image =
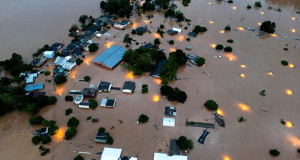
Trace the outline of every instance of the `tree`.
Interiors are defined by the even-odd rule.
[[[69,114],[73,113],[72,109],[70,108],[68,108],[67,110],[66,108],[65,115],[69,115]]]
[[[81,15],[79,18],[79,22],[83,25],[86,23],[86,19],[89,17],[86,15]]]
[[[105,133],[105,128],[102,127],[98,129],[98,132],[103,133]]]
[[[231,29],[231,27],[230,26],[226,26],[225,29],[225,31],[230,31]]]
[[[76,64],[79,65],[82,63],[84,63],[82,62],[84,61],[79,58],[76,59]]]
[[[173,9],[169,9],[164,13],[165,17],[174,17],[175,15],[175,10]]]
[[[161,44],[160,40],[157,38],[154,40],[154,44],[157,45]]]
[[[97,101],[93,99],[89,99],[88,103],[89,102],[90,102],[90,106],[93,110],[94,109],[98,106],[98,102]]]
[[[216,50],[223,50],[224,46],[223,48],[223,45],[219,44],[216,46]]]
[[[287,66],[289,64],[288,61],[284,60],[282,60],[281,63],[282,65]]]
[[[50,71],[45,71],[44,74],[46,75],[50,75]]]
[[[196,64],[199,66],[203,66],[205,63],[206,59],[202,57],[201,57],[196,60]]]
[[[269,152],[269,154],[273,156],[277,156],[281,154],[280,153],[277,149],[271,149]]]
[[[62,75],[59,75],[54,78],[54,82],[58,85],[63,83],[67,81],[67,78],[66,77]]]
[[[73,96],[69,95],[65,96],[65,101],[73,101]]]
[[[79,155],[75,157],[74,160],[84,160],[84,158],[80,155]],[[102,0],[102,2],[103,2],[103,1]]]
[[[107,137],[107,143],[111,145],[112,145],[114,141],[112,137],[109,135]]]
[[[77,131],[76,127],[72,126],[65,132],[65,135],[66,139],[70,139],[71,138],[75,135],[76,135]]]
[[[136,34],[136,30],[134,28],[131,32],[131,34]]]
[[[151,3],[148,1],[146,1],[143,5],[142,7],[143,11],[149,10],[153,10],[152,11],[155,9],[155,5]]]
[[[90,81],[90,77],[89,76],[85,76],[84,79],[85,81],[89,82]]]
[[[258,7],[262,7],[261,2],[255,2],[255,6]]]
[[[298,147],[297,152],[300,153],[300,148],[299,149]]]
[[[88,47],[90,52],[96,52],[94,51],[98,50],[98,45],[94,43],[90,44]]]
[[[26,92],[24,88],[25,87],[19,86],[15,87],[14,87],[11,92],[12,95],[24,95]]]
[[[79,29],[77,25],[73,24],[71,27],[71,31],[77,31]]]
[[[37,96],[34,100],[34,102],[39,108],[46,107],[44,106],[48,105],[48,97],[43,95],[41,95]]]
[[[160,27],[160,29],[164,29],[165,25],[161,24]]]
[[[49,121],[45,119],[42,121],[42,126],[45,127],[49,125]]]
[[[53,105],[57,102],[57,98],[54,96],[49,96],[48,98],[47,96],[48,105]]]
[[[30,104],[26,107],[28,112],[33,115],[35,113],[39,112],[39,108],[40,109],[35,103],[31,103],[33,104]]]
[[[193,148],[193,144],[192,140],[188,140],[185,136],[180,136],[178,140],[177,139],[177,143],[179,147],[181,150],[192,149]]]
[[[43,117],[39,116],[35,117],[31,117],[29,118],[29,122],[31,125],[36,124],[41,124],[44,119]]]
[[[147,115],[143,114],[141,114],[138,119],[139,122],[144,123],[144,122],[148,122],[149,118]]]
[[[262,23],[260,27],[260,30],[268,33],[274,33],[275,31],[276,26],[275,22],[267,21],[266,21]]]
[[[124,43],[128,44],[126,45],[131,44],[132,39],[133,40],[129,35],[130,34],[126,34],[124,37],[123,42]]]
[[[234,41],[232,39],[228,39],[227,42],[229,43],[233,43]]]
[[[142,92],[140,93],[148,93],[148,85],[146,84],[142,84]]]
[[[139,15],[143,14],[142,13],[141,10],[142,8],[139,1],[136,1],[134,4],[135,8],[135,12]]]
[[[107,12],[110,14],[114,14],[112,13],[118,14],[119,17],[124,17],[126,15],[128,17],[130,17],[130,15],[133,9],[133,8],[132,4],[131,6],[128,0],[107,0],[107,4],[106,2],[104,9],[106,13]]]
[[[180,22],[184,20],[184,16],[182,12],[178,11],[176,11],[175,14],[175,16],[173,17],[177,18],[177,21]]]
[[[181,49],[178,49],[174,52],[173,52],[169,54],[174,54],[176,58],[175,58],[178,65],[182,65],[186,64],[187,60],[187,56],[186,55]]]
[[[51,137],[47,135],[43,137],[42,140],[42,144],[46,144],[50,142],[51,142]]]
[[[217,110],[218,108],[218,104],[213,100],[207,100],[204,104],[204,106],[208,108],[210,110]]]
[[[177,5],[173,3],[172,3],[169,8],[172,10],[175,10],[177,7]]]
[[[201,32],[200,33],[206,32],[207,30],[207,28],[205,27],[201,27],[200,25],[196,25],[193,30],[193,32],[197,33]]]
[[[69,127],[73,127],[71,126],[77,127],[79,124],[79,120],[74,117],[73,117],[69,119],[67,123],[68,128]]]
[[[32,143],[36,145],[40,142],[40,137],[39,136],[35,136],[33,137],[32,138]]]
[[[170,40],[169,43],[170,44],[174,44],[174,40]]]
[[[167,97],[173,92],[173,88],[171,86],[165,85],[163,86],[161,86],[160,91],[160,92],[163,96],[167,96]]]
[[[101,1],[100,4],[100,8],[103,9],[105,8],[106,2],[105,1]]]
[[[228,46],[224,48],[224,51],[228,52],[232,52],[232,48],[229,46]]]

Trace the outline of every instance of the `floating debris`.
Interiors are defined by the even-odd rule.
[[[212,113],[215,115],[215,119],[219,124],[219,126],[224,127],[225,127],[225,125],[224,118],[220,115],[217,113]]]

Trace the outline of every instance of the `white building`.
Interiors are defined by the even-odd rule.
[[[104,107],[112,107],[112,109],[115,105],[116,101],[116,99],[111,99],[103,98],[101,102],[101,106]]]
[[[163,118],[163,126],[168,126],[175,127],[175,119],[173,118]]]
[[[154,160],[188,160],[188,157],[183,155],[178,155],[168,156],[167,154],[163,153],[154,153]]]
[[[46,58],[53,58],[54,56],[54,51],[45,51],[44,53],[43,51],[43,56]]]
[[[112,148],[104,147],[103,153],[102,154],[100,160],[119,160],[120,157],[122,152],[122,149],[116,148]]]
[[[78,106],[80,108],[89,108],[90,104],[90,102],[80,102]]]
[[[80,104],[78,103],[82,102],[83,98],[83,95],[77,95],[77,96],[74,101],[75,104]]]

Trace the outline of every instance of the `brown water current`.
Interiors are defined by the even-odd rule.
[[[37,147],[31,143],[32,136],[31,131],[40,128],[40,124],[31,126],[28,122],[29,114],[15,111],[0,117],[0,159],[64,160],[73,158],[79,154],[73,151],[91,152],[92,154],[81,154],[86,159],[100,159],[100,155],[93,153],[102,152],[104,147],[123,148],[122,156],[135,156],[139,152],[139,160],[152,160],[154,152],[168,152],[170,139],[177,139],[181,134],[194,141],[194,148],[188,155],[190,160],[270,160],[274,158],[269,155],[269,150],[275,148],[282,152],[277,159],[292,160],[300,159],[296,148],[300,148],[299,107],[300,86],[299,81],[300,54],[299,56],[300,41],[290,39],[283,36],[300,38],[300,14],[295,14],[300,8],[299,0],[271,0],[261,1],[263,7],[246,10],[247,4],[254,5],[254,0],[235,1],[231,4],[223,1],[193,0],[188,7],[183,7],[180,0],[174,2],[187,18],[191,19],[191,27],[185,22],[178,23],[163,17],[162,13],[154,11],[139,17],[135,14],[128,20],[135,22],[134,26],[127,26],[125,31],[110,29],[111,38],[103,35],[100,39],[92,38],[95,42],[99,43],[100,48],[94,53],[85,52],[85,62],[69,74],[67,83],[54,88],[52,75],[48,76],[40,75],[34,83],[45,83],[44,91],[49,95],[56,95],[58,99],[57,105],[44,107],[38,114],[47,119],[54,119],[60,128],[57,134],[53,136],[51,144],[45,146],[52,151],[42,158]],[[85,1],[81,0],[47,1],[32,0],[24,1],[17,0],[13,1],[4,0],[0,1],[0,54],[1,60],[8,59],[14,52],[22,55],[25,62],[30,62],[32,53],[44,45],[59,42],[68,45],[72,38],[68,36],[68,30],[72,24],[79,24],[78,17],[83,14],[91,15],[97,17],[102,13],[99,7],[99,1],[93,0]],[[168,53],[177,49],[182,49],[188,54],[195,54],[206,59],[206,67],[188,66],[181,66],[177,72],[177,77],[186,79],[170,82],[171,86],[186,91],[188,98],[185,104],[170,102],[160,94],[160,84],[146,72],[141,76],[131,78],[126,76],[128,72],[122,70],[119,65],[112,70],[103,69],[93,63],[94,58],[104,52],[109,46],[116,45],[124,47],[123,38],[125,34],[129,34],[139,42],[148,42],[160,37],[156,32],[161,23],[165,25],[165,31],[174,27],[182,29],[182,33],[172,36],[165,33],[164,38],[160,38],[162,43],[159,47]],[[100,103],[102,99],[107,97],[117,99],[116,107],[112,109],[99,107],[95,109],[80,109],[71,102],[67,102],[63,99],[71,89],[79,90],[89,87],[90,83],[76,81],[87,75],[91,77],[91,83],[97,85],[100,80],[112,82],[114,87],[122,87],[124,81],[129,80],[136,82],[135,94],[127,94],[114,90],[108,93],[98,93],[95,99]],[[253,36],[253,32],[241,29],[240,27],[259,29],[259,24],[267,20],[274,21],[277,27],[275,35],[262,37]],[[220,111],[225,118],[226,127],[221,129],[216,122],[211,112],[201,107],[209,99],[215,100],[219,105]],[[185,127],[185,120],[198,122],[215,123],[216,129],[210,129],[204,145],[197,142],[204,128]],[[164,107],[170,105],[177,107],[176,127],[163,127]],[[66,141],[62,139],[67,128],[67,120],[73,116],[80,120],[77,134],[73,140]],[[105,127],[114,139],[113,145],[99,144],[88,139],[94,139],[99,127]],[[204,26],[209,30],[203,34],[200,34],[189,42],[185,40],[188,33],[196,25]],[[135,27],[147,25],[152,34],[146,33],[142,36],[131,35],[131,30]],[[221,44],[234,48],[232,53],[217,52],[211,45]],[[142,113],[147,114],[150,118],[149,122],[142,124],[136,124],[138,117]],[[280,118],[292,122],[294,126],[290,129],[280,123]],[[49,60],[40,69],[51,70],[53,66],[53,60]],[[140,94],[142,84],[148,84],[150,91],[146,94]],[[282,66],[280,60],[286,60],[295,66],[293,68]],[[89,116],[100,119],[98,123],[92,123],[85,120]],[[221,32],[229,23],[233,29],[229,32]],[[66,108],[73,108],[73,113],[65,117]],[[248,121],[241,123],[237,122],[241,115]],[[259,96],[260,90],[266,90],[266,96]],[[175,40],[175,45],[168,45],[168,40]],[[154,96],[160,96],[160,101],[153,101]],[[185,46],[193,46],[191,51],[185,50]],[[227,43],[227,39],[234,39],[234,44]],[[287,95],[285,90],[291,90],[293,94]],[[144,16],[151,14],[155,16],[149,19]],[[132,43],[132,49],[140,47]],[[105,38],[109,38],[109,43],[105,44]],[[267,74],[273,69],[273,75]],[[44,82],[50,78],[51,83]],[[158,130],[153,126],[158,124]],[[267,9],[270,5],[274,9]],[[281,12],[275,11],[279,7]],[[287,47],[290,51],[283,51]],[[183,28],[188,25],[187,31]],[[123,120],[122,124],[117,120]],[[209,73],[211,77],[204,74]],[[84,144],[83,148],[78,146]],[[221,55],[221,58],[214,57]]]

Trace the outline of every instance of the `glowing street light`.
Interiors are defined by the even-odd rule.
[[[296,32],[296,30],[294,29],[291,30],[292,32]]]
[[[157,102],[157,101],[161,100],[160,99],[158,95],[154,95],[153,97],[153,101]]]
[[[216,44],[211,44],[211,47],[214,48],[216,47]]]
[[[238,8],[234,6],[234,7],[231,8],[234,10],[236,10]]]
[[[210,2],[207,4],[211,5],[213,3]]]
[[[208,23],[212,24],[215,22],[211,21]]]
[[[242,27],[237,28],[240,30],[246,30]]]
[[[295,17],[291,17],[292,20],[296,20],[296,18]]]
[[[291,68],[294,68],[294,65],[293,64],[289,64],[290,69]]]
[[[261,25],[261,23],[258,23],[256,24]]]
[[[241,74],[239,75],[243,78],[245,78],[245,74]]]
[[[263,15],[266,13],[262,11],[263,12],[259,12]]]
[[[293,124],[291,122],[287,121],[286,121],[286,125],[288,128],[292,128],[293,126]]]
[[[246,68],[246,66],[245,65],[241,65],[242,68]]]
[[[222,30],[219,32],[223,34],[225,32]]]
[[[286,94],[291,95],[294,93],[290,90],[286,90]]]

